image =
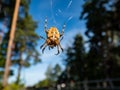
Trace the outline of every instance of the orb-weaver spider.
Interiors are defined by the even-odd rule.
[[[39,36],[46,41],[45,42],[45,43],[39,47],[43,50],[42,51],[43,54],[45,49],[48,45],[49,49],[56,47],[57,47],[58,53],[56,54],[57,56],[60,52],[60,48],[63,52],[63,49],[60,43],[60,42],[63,38],[64,32],[64,30],[66,26],[64,23],[61,35],[56,27],[51,27],[51,28],[47,30],[47,19],[45,19],[45,23],[44,30],[46,34],[47,39],[43,38],[45,37]]]

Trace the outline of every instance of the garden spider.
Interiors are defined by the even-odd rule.
[[[64,30],[66,26],[64,23],[61,35],[56,27],[51,27],[51,28],[47,30],[47,19],[45,19],[45,23],[44,30],[46,34],[47,39],[43,38],[45,37],[40,36],[40,37],[45,40],[45,43],[39,47],[43,50],[42,51],[43,54],[45,49],[48,45],[50,51],[51,48],[57,47],[58,53],[56,54],[57,56],[60,52],[60,48],[63,52],[63,49],[60,43],[60,42],[63,38],[64,32]]]

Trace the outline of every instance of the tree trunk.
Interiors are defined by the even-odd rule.
[[[17,84],[21,83],[20,82],[20,78],[21,74],[22,64],[20,63],[18,67],[18,73],[16,83]],[[20,61],[21,63],[21,60]]]
[[[22,66],[23,65],[22,62],[22,53],[20,53],[20,58],[19,62],[18,71],[17,77],[16,84],[19,84],[20,83],[20,79]]]
[[[3,77],[3,84],[2,82],[3,86],[3,87],[7,86],[7,82],[10,70],[10,66],[11,60],[10,62],[11,54],[11,49],[14,37],[14,34],[16,29],[16,25],[18,13],[20,2],[20,0],[16,0],[16,3],[14,13],[12,22],[11,27],[10,33],[10,37],[7,50],[7,53],[5,67],[5,71]]]

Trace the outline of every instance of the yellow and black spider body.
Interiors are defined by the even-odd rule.
[[[47,18],[45,21],[45,27],[46,39],[41,36],[40,37],[45,40],[45,43],[42,45],[41,45],[40,49],[41,47],[42,51],[43,54],[45,49],[48,45],[49,49],[52,48],[57,47],[58,53],[56,54],[57,56],[60,52],[60,48],[63,52],[63,49],[60,43],[61,39],[62,40],[64,32],[65,25],[64,23],[63,29],[61,35],[59,32],[57,28],[55,27],[51,27],[51,28],[47,30],[46,27],[47,29]]]

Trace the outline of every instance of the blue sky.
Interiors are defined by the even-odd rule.
[[[81,20],[79,20],[80,12],[81,14],[82,8],[83,0],[31,0],[30,8],[29,12],[32,16],[34,20],[38,21],[38,27],[36,30],[36,32],[37,34],[42,36],[45,37],[44,27],[44,23],[46,16],[48,19],[48,27],[49,29],[52,25],[53,26],[57,27],[60,32],[62,31],[62,27],[65,22],[66,22],[66,26],[65,31],[64,38],[61,42],[62,47],[65,48],[66,48],[71,45],[73,41],[73,38],[76,34],[81,33],[83,36],[85,40],[87,38],[84,36],[84,32],[86,28],[85,27],[85,21]],[[58,55],[57,56],[53,54],[57,53],[57,49],[56,48],[49,51],[46,47],[46,49],[43,55],[41,52],[40,47],[44,42],[44,40],[39,40],[38,42],[38,46],[36,46],[37,49],[41,55],[40,57],[42,61],[41,63],[31,67],[28,69],[22,69],[22,74],[21,78],[22,80],[26,85],[27,86],[31,86],[40,81],[41,80],[45,79],[45,73],[48,66],[48,65],[52,65],[54,67],[57,63],[61,65],[61,66],[63,70],[65,66],[63,64],[62,60],[64,53],[61,53]],[[10,82],[11,82],[15,81],[16,77],[16,74],[10,78],[9,81]],[[15,69],[15,73],[17,73],[17,69]]]

